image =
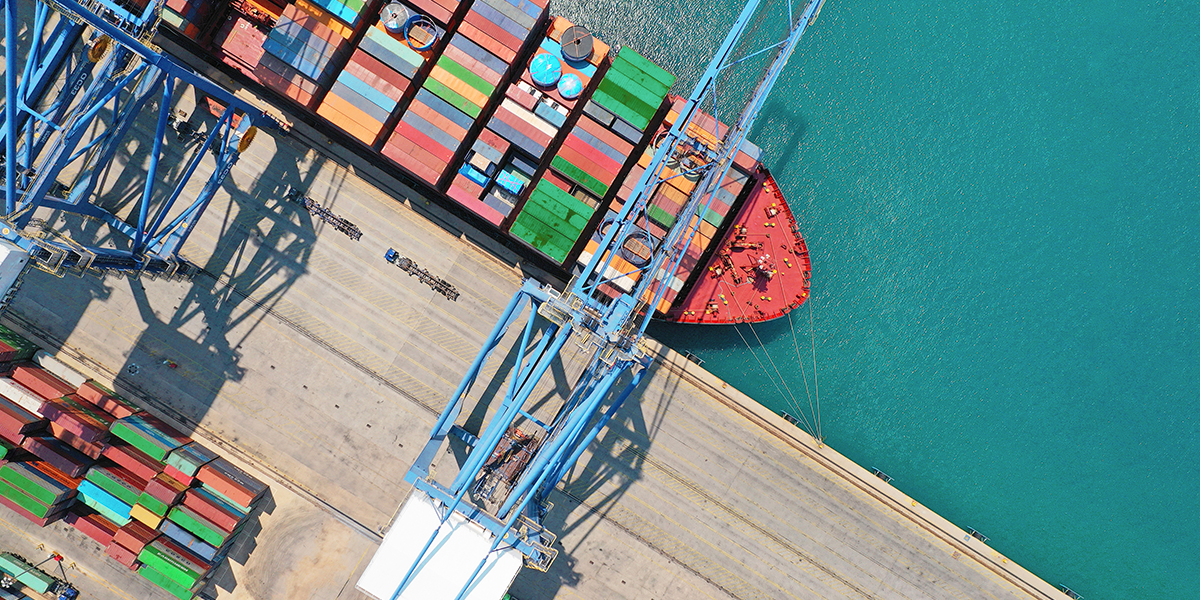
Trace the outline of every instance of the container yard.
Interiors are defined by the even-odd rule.
[[[210,183],[186,188],[203,199],[209,218],[188,220],[187,271],[100,271],[124,264],[101,251],[72,278],[29,269],[8,304],[0,348],[0,503],[4,503],[0,565],[30,598],[69,585],[85,598],[376,598],[400,573],[380,561],[417,495],[404,470],[417,463],[453,472],[499,410],[492,397],[521,371],[525,346],[512,336],[495,341],[498,363],[471,363],[507,304],[533,282],[562,287],[569,272],[605,262],[595,291],[615,305],[652,283],[633,272],[655,259],[655,245],[684,224],[695,229],[646,312],[696,322],[738,322],[720,294],[762,296],[742,322],[775,319],[807,299],[811,266],[802,236],[752,143],[738,146],[708,206],[688,218],[691,164],[713,154],[729,128],[707,114],[681,121],[692,101],[670,93],[676,78],[628,47],[616,50],[529,0],[390,3],[297,2],[285,6],[245,0],[232,5],[168,3],[157,44],[225,89],[187,77],[164,94],[159,114],[129,120],[128,136]],[[547,486],[541,560],[500,583],[509,598],[751,598],[940,597],[1063,598],[1060,592],[780,417],[651,339],[638,341],[637,401],[611,407],[607,429],[578,448],[577,462],[560,484]],[[587,339],[558,353],[547,378],[522,392],[548,402],[565,400],[594,357]],[[98,198],[172,174],[157,170],[160,155],[114,151],[115,177],[95,184]],[[450,398],[463,407],[462,445],[431,454],[421,450]],[[615,254],[603,248],[631,206],[644,202],[646,218]],[[63,231],[88,234],[94,216],[54,205]],[[682,159],[663,168],[669,179],[648,189],[638,182],[668,150]],[[456,393],[456,382],[474,369],[485,384]],[[113,208],[116,221],[140,222],[135,204]],[[288,126],[254,135],[246,126],[275,118]],[[541,407],[527,413],[529,430],[554,416]],[[530,333],[539,321],[522,316],[509,324]],[[159,144],[169,115],[182,124]],[[72,260],[91,252],[74,240]]]
[[[61,520],[98,544],[110,558],[178,598],[190,598],[200,590],[228,552],[268,486],[103,385],[82,376],[44,353],[37,357],[58,374],[29,361],[34,358],[35,345],[5,327],[0,332],[8,376],[0,379],[0,459],[0,503],[39,528]]]

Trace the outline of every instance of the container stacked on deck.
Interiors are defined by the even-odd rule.
[[[675,77],[627,47],[619,52],[588,102],[576,126],[565,139],[544,178],[538,182],[513,224],[511,232],[555,260],[564,261],[594,213],[599,202],[605,198],[634,147],[642,141],[643,133],[659,109]]]
[[[432,185],[436,185],[452,167],[451,163],[475,122],[483,113],[532,29],[546,13],[547,2],[530,0],[475,0],[444,51],[439,57],[383,149],[384,154]],[[455,177],[448,194],[478,213],[484,205],[478,201],[480,181]]]
[[[464,46],[469,50],[478,50],[479,61],[472,56],[457,56],[459,48],[453,53],[448,49],[446,59],[462,62],[469,70],[487,79],[488,85],[479,89],[491,97],[496,88],[507,82],[501,80],[535,28],[545,16],[547,3],[530,0],[477,0],[465,18],[457,37],[469,40]],[[511,209],[512,203],[500,200],[513,189],[524,189],[536,168],[538,153],[512,161],[502,167],[506,153],[514,141],[496,133],[499,127],[489,127],[471,142],[470,154],[461,165],[456,165],[447,194],[452,198],[495,224],[500,224]],[[507,114],[510,101],[501,95],[500,104],[492,118],[492,123]],[[487,192],[498,177],[501,181],[495,193]],[[496,67],[488,67],[486,63],[497,63]]]
[[[301,0],[284,8],[274,27],[262,43],[263,52],[253,74],[264,84],[308,107],[337,59],[348,47],[347,37],[353,32],[352,26],[345,25],[346,16],[335,17],[325,10],[327,6],[340,7],[340,15],[348,15],[357,21],[357,13],[334,0],[327,0],[322,3]]]
[[[690,276],[698,267],[704,252],[713,242],[721,226],[752,179],[748,173],[753,172],[759,150],[746,141],[707,209],[701,209],[699,217],[693,223],[698,229],[673,276],[666,280],[667,287],[656,308],[665,313],[675,301]],[[670,164],[663,169],[662,177],[668,179],[656,188],[647,207],[645,218],[637,222],[653,242],[662,239],[674,224],[698,181],[697,177],[680,174],[688,169],[683,164]],[[727,127],[708,115],[699,112],[687,129],[687,134],[696,144],[716,148]],[[631,195],[634,187],[653,157],[656,147],[648,147],[625,180],[605,220],[613,219]],[[671,108],[656,132],[656,136],[670,130],[686,102],[685,98],[671,97]],[[612,259],[608,275],[613,276],[633,271],[633,266],[623,257],[619,255]],[[603,225],[593,235],[579,259],[579,263],[587,263],[602,238]],[[637,276],[625,276],[616,280],[614,289],[606,290],[610,295],[631,290]]]
[[[48,356],[42,365],[6,363],[13,373],[0,381],[0,503],[41,527],[60,518],[100,544],[109,556],[180,598],[191,598],[228,552],[254,506],[267,490],[267,486],[156,417],[144,412],[108,388],[68,370]],[[14,350],[0,357],[25,359],[33,355],[33,346],[0,325],[0,340]],[[63,378],[83,383],[74,386]],[[62,378],[48,370],[54,367]]]
[[[573,62],[564,57],[559,43],[563,33],[572,23],[557,16],[528,63],[522,65],[519,79],[505,87],[503,98],[487,125],[472,145],[453,180],[449,195],[494,223],[499,224],[510,214],[532,180],[546,148],[557,135],[577,100],[559,93],[557,82],[569,75],[577,79],[580,91],[586,88],[597,68],[607,57],[608,46],[597,42],[594,51],[587,61]],[[529,71],[535,64],[543,69],[550,64],[558,77],[555,83],[539,87]]]
[[[205,26],[214,5],[208,0],[167,0],[161,14],[162,21],[174,27],[190,39],[197,40],[203,32],[201,28]]]
[[[317,112],[335,125],[369,145],[373,144],[389,117],[409,87],[412,79],[424,65],[429,52],[420,50],[429,40],[411,40],[404,33],[390,33],[382,22],[367,28],[365,34],[344,68],[338,75]],[[438,28],[435,33],[440,37],[442,30]]]

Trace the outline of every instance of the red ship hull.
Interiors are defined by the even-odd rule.
[[[756,185],[704,265],[682,302],[677,302],[665,316],[666,320],[680,323],[715,324],[759,323],[782,317],[808,300],[810,288],[811,262],[807,246],[792,213],[772,176],[761,167]]]

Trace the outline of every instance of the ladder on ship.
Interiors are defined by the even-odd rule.
[[[797,15],[789,9],[787,35],[778,42],[740,58],[734,56],[759,11],[759,0],[748,1],[701,77],[612,226],[606,230],[599,249],[563,292],[528,279],[508,304],[437,421],[428,440],[404,479],[414,486],[358,587],[382,599],[492,599],[501,597],[522,565],[545,571],[555,557],[554,534],[544,526],[551,492],[642,382],[652,358],[640,347],[643,335],[698,226],[698,216],[705,213],[806,28],[815,20],[823,0],[810,0]],[[674,174],[666,170],[667,162],[693,158],[687,174],[700,179],[672,228],[648,259],[631,273],[613,273],[613,260],[627,243],[637,243],[655,188]],[[717,79],[746,59],[772,51],[776,53],[744,108],[714,149],[689,138],[688,129],[706,98],[715,101]],[[508,385],[496,397],[499,401],[481,434],[474,436],[457,423],[469,390],[484,373],[489,356],[528,308],[528,315],[522,328]],[[533,393],[570,340],[592,353],[575,385],[550,420],[535,418]],[[433,462],[447,451],[450,436],[462,441],[468,452],[452,482],[441,482],[433,476]],[[611,285],[618,279],[633,276],[638,280],[629,292]]]

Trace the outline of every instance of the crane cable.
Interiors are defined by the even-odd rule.
[[[803,359],[800,353],[791,311],[788,311],[788,319],[793,341],[793,345],[798,363],[800,367],[810,408],[814,420],[816,432],[815,436],[820,442],[824,439],[821,429],[819,393],[816,393],[816,400],[814,406],[814,393],[809,388],[806,371],[803,363]],[[815,342],[812,315],[812,300],[810,296],[807,301],[809,310],[810,330],[810,339],[812,339],[812,355],[814,376],[813,386],[814,390],[817,385]]]
[[[749,327],[763,351],[779,379],[778,383],[771,375],[748,342],[748,341],[735,324],[735,329],[762,369],[783,397],[785,389],[787,394],[784,398],[792,408],[796,410],[811,435],[816,436],[816,428],[810,423],[808,418],[800,408],[786,381],[754,327],[752,322],[746,320],[745,322]],[[738,305],[743,319],[747,319],[744,310]],[[729,289],[731,297],[734,290]],[[784,390],[780,390],[780,383],[782,384]],[[728,282],[722,282],[727,286]]]

